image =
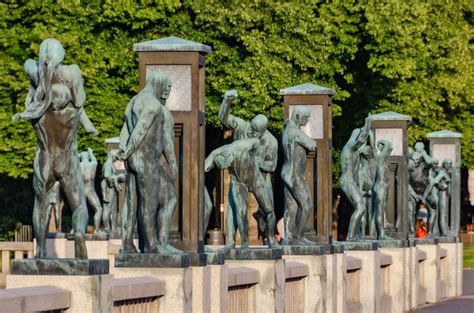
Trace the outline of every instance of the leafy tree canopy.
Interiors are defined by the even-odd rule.
[[[328,3],[321,1],[224,1],[78,1],[29,1],[7,0],[0,4],[1,49],[0,64],[0,173],[15,177],[26,177],[31,173],[35,147],[35,137],[28,121],[10,122],[12,114],[22,111],[29,83],[23,71],[23,62],[29,58],[37,58],[39,44],[48,37],[58,38],[66,49],[65,64],[78,64],[82,71],[87,97],[85,109],[101,135],[96,138],[87,137],[81,129],[79,136],[80,148],[92,147],[103,161],[105,154],[105,138],[117,136],[123,120],[123,112],[129,100],[138,90],[138,73],[137,54],[131,50],[134,43],[172,35],[212,45],[213,51],[206,59],[207,99],[206,113],[208,125],[221,127],[216,117],[224,90],[238,88],[241,97],[232,112],[247,119],[263,111],[270,118],[270,129],[279,133],[283,127],[283,107],[279,89],[307,82],[311,82],[335,89],[334,112],[336,153],[347,139],[349,130],[362,124],[366,113],[391,110],[410,115],[415,119],[409,131],[411,143],[424,137],[426,133],[445,128],[463,133],[463,165],[474,167],[473,138],[473,78],[472,43],[473,37],[472,2],[466,0],[444,3],[417,3],[398,1],[383,3],[379,1]]]

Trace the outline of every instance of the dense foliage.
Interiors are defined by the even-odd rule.
[[[423,138],[427,132],[444,129],[462,132],[463,166],[474,167],[473,117],[474,113],[472,41],[473,37],[473,1],[464,0],[434,3],[430,2],[396,1],[341,2],[309,1],[189,1],[166,0],[162,1],[29,1],[7,0],[0,4],[1,51],[0,62],[0,174],[24,178],[31,174],[35,145],[35,137],[28,121],[10,122],[12,114],[22,111],[29,83],[23,71],[23,62],[29,58],[36,58],[41,41],[49,37],[59,38],[66,50],[65,64],[77,63],[82,70],[87,96],[86,111],[101,134],[93,139],[80,132],[80,148],[92,147],[103,162],[105,154],[104,138],[117,136],[123,119],[123,111],[130,97],[138,91],[137,54],[132,51],[133,43],[173,35],[211,45],[213,51],[207,58],[207,121],[210,126],[221,127],[216,117],[223,92],[230,88],[239,89],[241,97],[232,112],[247,119],[262,111],[269,116],[271,129],[277,133],[283,129],[283,108],[279,89],[309,81],[337,90],[334,100],[335,155],[347,139],[349,130],[362,124],[364,114],[389,110],[411,115],[414,121],[410,129],[410,143]]]

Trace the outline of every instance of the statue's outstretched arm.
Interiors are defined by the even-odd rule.
[[[358,137],[357,138],[357,143],[355,146],[356,151],[361,146],[366,143],[368,138],[371,131],[372,121],[373,119],[370,113],[369,113],[368,117],[365,119],[365,123]]]
[[[143,140],[145,137],[152,124],[159,114],[161,109],[162,109],[161,105],[148,105],[143,107],[144,108],[139,117],[136,125],[133,130],[123,151],[122,159],[126,159],[133,153]]]
[[[222,124],[227,127],[233,129],[235,128],[235,117],[231,114],[230,113],[230,107],[233,102],[238,96],[237,91],[235,90],[230,90],[225,93],[223,101],[222,101],[218,115],[218,117]]]
[[[89,158],[91,162],[96,164],[98,163],[96,158],[94,154],[93,155],[93,150],[90,148],[88,148],[87,150],[89,157]]]
[[[298,130],[296,133],[295,137],[295,141],[306,149],[313,152],[316,151],[316,142],[308,136],[301,130]]]
[[[99,133],[90,120],[85,111],[86,110],[83,110],[80,116],[80,122],[86,131],[88,135],[93,136],[95,136],[99,134]]]
[[[215,155],[216,150],[215,150],[210,153],[210,154],[205,160],[205,172],[209,172],[214,166],[214,161]]]

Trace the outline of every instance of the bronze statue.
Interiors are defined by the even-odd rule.
[[[374,224],[376,231],[376,238],[382,240],[391,238],[385,235],[384,224],[384,216],[387,206],[388,192],[390,184],[389,177],[389,165],[390,157],[393,147],[391,142],[386,140],[381,140],[377,142],[378,152],[375,157],[376,174],[373,186],[374,206],[374,213],[372,217],[374,221],[370,224]]]
[[[258,138],[250,138],[237,140],[230,144],[218,148],[212,151],[205,161],[205,171],[208,172],[215,166],[221,170],[228,169],[230,174],[233,178],[234,185],[232,191],[232,198],[237,212],[236,219],[242,242],[241,248],[247,248],[249,243],[248,239],[247,200],[249,191],[253,193],[259,205],[264,210],[266,225],[266,234],[270,248],[279,246],[274,237],[274,232],[276,220],[273,205],[273,201],[270,197],[266,183],[257,163],[256,155],[260,142]],[[228,248],[235,246],[227,244]]]
[[[109,234],[110,233],[114,234],[118,233],[118,224],[117,206],[118,194],[121,190],[120,183],[124,182],[126,178],[124,174],[120,174],[118,173],[113,161],[114,156],[119,150],[114,149],[109,152],[108,157],[102,168],[102,177],[101,186],[103,201],[103,210],[102,219],[104,226],[104,231]]]
[[[365,209],[368,214],[364,214],[361,219],[360,226],[361,224],[361,234],[363,237],[366,233],[367,221],[368,219],[369,225],[370,237],[375,238],[376,236],[376,228],[374,222],[375,221],[373,217],[374,211],[372,207],[372,189],[374,185],[375,175],[375,161],[374,152],[375,148],[374,139],[374,135],[372,131],[369,131],[368,141],[358,149],[359,156],[358,177],[358,184],[363,194],[364,205]]]
[[[83,151],[80,155],[80,164],[85,186],[85,190],[87,202],[92,208],[94,212],[94,233],[97,234],[99,233],[100,226],[102,214],[103,209],[99,198],[96,192],[95,187],[95,183],[96,171],[98,163],[95,157],[91,148],[88,148],[87,151]]]
[[[452,161],[449,159],[443,159],[442,165],[436,178],[434,179],[438,182],[439,194],[439,202],[438,206],[439,210],[439,227],[441,236],[446,236],[450,235],[449,230],[447,218],[450,209],[451,181],[450,172],[452,168]]]
[[[77,146],[77,132],[86,96],[84,91],[80,69],[77,65],[61,65],[64,58],[64,49],[57,39],[50,38],[43,41],[40,45],[38,75],[29,72],[31,61],[26,64],[30,77],[30,91],[27,98],[26,111],[14,115],[13,120],[23,118],[31,120],[38,140],[34,165],[33,185],[35,192],[35,202],[33,212],[33,223],[37,245],[36,258],[46,257],[46,236],[50,211],[50,195],[54,190],[54,184],[58,181],[73,213],[72,220],[75,239],[75,257],[80,258],[87,258],[87,253],[84,235],[87,227],[88,217],[84,184],[81,172]],[[32,81],[38,79],[37,84]]]
[[[316,142],[305,134],[300,128],[306,125],[310,118],[311,114],[308,108],[304,106],[296,106],[293,111],[292,115],[285,128],[282,138],[282,144],[284,155],[284,166],[283,164],[281,175],[285,185],[284,189],[285,207],[284,214],[285,236],[285,244],[294,245],[315,244],[304,237],[304,233],[306,224],[313,206],[307,181],[305,176],[307,151],[316,151]]]
[[[364,127],[356,129],[352,132],[351,136],[346,144],[343,148],[341,154],[341,171],[340,186],[342,190],[355,210],[351,217],[348,233],[346,240],[352,241],[358,239],[360,232],[360,224],[362,217],[366,212],[366,208],[364,205],[364,196],[358,184],[358,173],[360,161],[360,156],[358,152],[359,148],[363,146],[367,142],[373,118],[369,115],[365,121]]]
[[[168,253],[172,250],[167,242],[159,242],[157,237],[158,229],[163,225],[157,225],[158,217],[162,221],[171,217],[159,216],[170,212],[158,213],[160,202],[162,166],[160,160],[166,148],[164,128],[168,126],[165,121],[165,112],[163,104],[169,96],[171,89],[171,79],[163,73],[157,71],[149,74],[145,86],[129,103],[126,110],[125,122],[120,135],[120,147],[115,159],[124,160],[128,174],[126,182],[126,200],[122,212],[122,246],[121,253],[133,253],[137,252],[133,242],[133,234],[138,217],[138,230],[143,238],[144,253]]]
[[[233,131],[234,141],[249,138],[258,138],[260,142],[255,155],[260,171],[263,176],[265,183],[265,187],[272,203],[271,206],[273,209],[273,190],[271,180],[271,174],[276,169],[278,153],[278,143],[275,137],[266,129],[268,120],[264,115],[260,114],[256,116],[249,122],[230,114],[230,106],[238,96],[237,90],[230,90],[225,93],[218,116],[222,124]],[[231,180],[229,190],[229,204],[226,217],[227,229],[227,246],[235,246],[235,229],[238,227],[236,202],[234,198],[235,194],[247,188],[244,186],[240,186],[236,179],[231,174]],[[253,215],[257,222],[259,230],[259,234],[265,234],[267,213],[260,207]]]

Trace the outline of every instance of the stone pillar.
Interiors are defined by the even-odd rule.
[[[454,132],[447,130],[442,130],[427,134],[427,136],[430,141],[430,151],[431,155],[439,160],[440,167],[442,165],[442,161],[447,158],[451,160],[453,165],[451,173],[451,196],[449,216],[447,220],[449,221],[449,227],[454,236],[458,236],[460,225],[460,215],[461,181],[461,154],[460,139],[464,136],[460,133]]]
[[[373,116],[374,120],[372,125],[376,142],[383,139],[392,142],[393,146],[393,150],[390,157],[390,185],[386,213],[386,221],[385,221],[387,232],[401,239],[406,239],[408,230],[407,219],[408,197],[409,199],[408,190],[409,179],[408,170],[408,126],[412,117],[394,112],[384,112]]]
[[[202,265],[203,258],[193,257],[193,253],[204,253],[204,236],[203,217],[205,138],[205,56],[212,51],[209,46],[199,43],[175,37],[167,37],[160,39],[138,43],[134,45],[134,49],[139,55],[139,72],[140,88],[144,87],[148,73],[158,70],[170,76],[172,81],[172,90],[166,105],[173,115],[175,126],[175,149],[178,165],[178,173],[175,184],[178,202],[173,221],[171,238],[178,238],[171,242],[177,247],[190,253],[191,264]]]
[[[308,107],[311,112],[311,117],[307,125],[301,129],[309,136],[316,141],[317,147],[317,152],[308,155],[306,170],[306,176],[314,205],[314,211],[310,216],[306,229],[309,233],[316,231],[317,241],[324,243],[331,243],[332,239],[332,117],[331,108],[332,98],[335,94],[335,90],[308,83],[287,88],[280,90],[280,94],[284,96],[285,122],[290,118],[293,108],[297,105],[304,105]]]

